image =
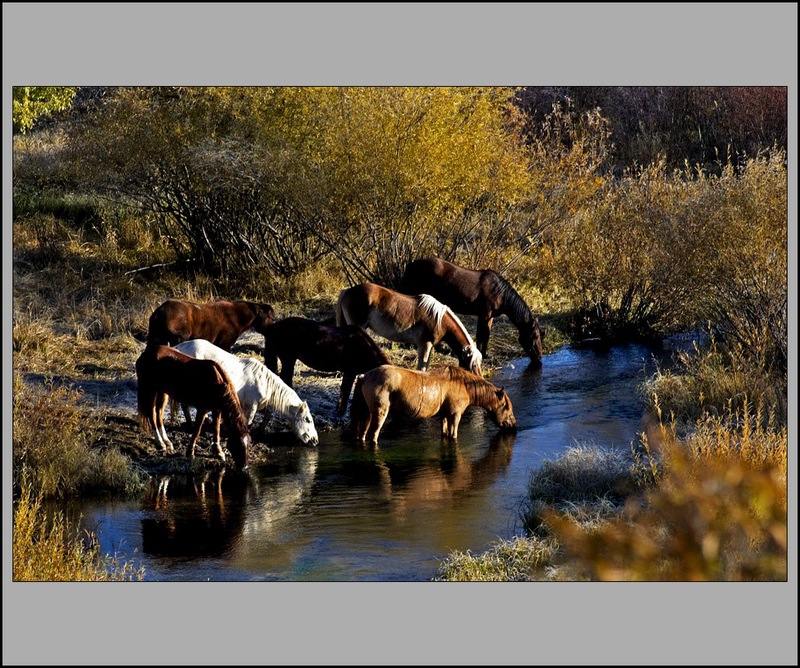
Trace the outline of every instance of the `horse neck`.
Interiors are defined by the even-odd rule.
[[[443,340],[452,348],[458,351],[459,355],[467,347],[474,349],[475,345],[471,337],[461,321],[455,316],[449,308],[448,308],[442,323],[445,330]]]
[[[285,415],[290,409],[298,406],[302,403],[297,393],[272,372],[265,365],[258,365],[255,369],[256,380],[261,390],[261,394],[268,403],[270,407]]]
[[[249,432],[246,420],[242,412],[241,406],[235,389],[231,382],[227,380],[224,387],[221,409],[222,415],[224,419],[230,428],[238,432],[240,438]]]
[[[476,406],[488,410],[495,410],[497,406],[498,401],[494,391],[494,387],[488,382],[478,377],[473,378],[464,379],[464,386],[468,394],[470,401],[470,405]]]
[[[501,310],[518,329],[522,326],[530,324],[534,319],[532,312],[524,300],[508,281],[504,279],[498,274],[496,274],[500,291],[502,295],[502,303]]]

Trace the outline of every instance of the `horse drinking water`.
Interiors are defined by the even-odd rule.
[[[275,312],[272,305],[247,301],[227,301],[223,300],[201,303],[177,299],[168,299],[156,308],[149,318],[148,333],[148,344],[175,345],[184,341],[194,339],[204,339],[229,352],[239,336],[251,328],[263,335],[267,329],[275,320]]]
[[[197,359],[212,360],[218,362],[230,379],[236,391],[247,425],[252,423],[257,412],[274,409],[286,417],[289,421],[292,431],[303,444],[314,446],[318,444],[319,440],[313,419],[307,403],[301,400],[297,393],[261,362],[253,358],[242,358],[226,351],[203,339],[193,339],[176,345],[175,349]]]
[[[407,267],[401,282],[401,289],[408,294],[416,294],[422,291],[432,295],[458,313],[478,316],[476,340],[481,354],[485,356],[494,319],[505,314],[519,331],[518,342],[534,364],[541,365],[543,331],[527,304],[512,286],[498,273],[490,269],[478,270],[468,269],[435,257],[413,260]]]
[[[220,424],[224,419],[229,433],[228,445],[235,463],[241,470],[246,468],[251,437],[233,384],[219,364],[212,360],[199,360],[165,345],[148,345],[135,363],[138,384],[137,389],[137,411],[144,432],[155,430],[157,444],[166,452],[174,452],[174,447],[164,428],[163,415],[167,399],[171,398],[180,403],[196,407],[198,416],[197,425],[187,450],[187,458],[192,459],[207,412],[211,411],[214,415],[216,453],[224,462],[225,456],[220,445]]]
[[[337,327],[298,317],[289,317],[278,321],[269,328],[265,334],[264,361],[273,372],[278,372],[278,360],[280,360],[280,377],[291,388],[297,359],[310,368],[320,371],[341,371],[343,376],[337,409],[340,414],[344,413],[356,375],[370,370],[380,365],[389,363],[387,356],[374,340],[360,327],[353,325]]]
[[[351,409],[351,418],[358,441],[377,444],[378,435],[390,411],[412,418],[424,418],[439,415],[442,421],[442,437],[456,440],[461,416],[469,406],[478,406],[486,410],[493,421],[503,430],[512,430],[517,427],[511,402],[505,390],[497,387],[474,373],[452,366],[447,366],[430,372],[418,371],[390,365],[383,365],[357,378]]]
[[[464,326],[451,309],[427,294],[412,296],[403,294],[373,283],[366,282],[341,291],[338,298],[336,319],[337,325],[350,324],[371,329],[386,339],[416,345],[418,354],[418,369],[427,369],[430,362],[433,346],[443,341],[449,346],[457,358],[461,367],[480,374],[482,357]]]

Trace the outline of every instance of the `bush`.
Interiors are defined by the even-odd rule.
[[[144,484],[141,476],[124,455],[113,449],[102,452],[91,448],[99,429],[99,417],[81,409],[78,405],[81,392],[65,386],[57,386],[51,379],[41,391],[27,386],[18,374],[14,375],[13,439],[13,479],[15,495],[21,492],[23,478],[44,498],[63,498],[80,494],[110,492],[127,495],[141,490]]]

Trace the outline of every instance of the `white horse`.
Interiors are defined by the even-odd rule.
[[[310,410],[306,402],[302,401],[295,391],[287,385],[261,362],[253,358],[242,358],[226,351],[204,339],[193,339],[177,344],[174,348],[194,358],[214,360],[221,365],[236,389],[242,412],[249,426],[252,422],[257,412],[272,408],[287,417],[295,434],[303,444],[315,446],[320,442]],[[188,414],[184,408],[184,414]]]

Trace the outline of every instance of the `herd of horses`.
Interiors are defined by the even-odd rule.
[[[352,389],[351,420],[357,441],[376,444],[380,430],[390,412],[412,418],[441,417],[443,438],[456,439],[461,416],[469,406],[482,407],[501,430],[513,430],[516,425],[509,396],[482,377],[482,365],[494,319],[505,314],[519,331],[519,343],[534,365],[541,365],[543,330],[524,300],[500,274],[492,270],[471,270],[434,257],[411,262],[406,269],[399,292],[369,281],[341,290],[336,305],[335,324],[296,317],[278,319],[272,305],[243,300],[200,303],[170,298],[155,309],[149,319],[146,347],[136,362],[138,415],[144,432],[154,431],[157,446],[164,452],[175,452],[162,419],[168,400],[183,407],[183,414],[190,420],[189,406],[196,408],[196,418],[186,456],[192,458],[206,418],[212,415],[215,454],[224,461],[220,426],[225,423],[230,454],[237,468],[247,468],[251,426],[258,411],[275,410],[287,418],[295,435],[303,444],[315,446],[319,441],[311,412],[292,387],[296,360],[315,370],[343,374],[336,411],[344,415]],[[413,345],[417,351],[417,370],[393,365],[368,331],[388,340]],[[230,351],[241,334],[251,329],[264,336],[263,363],[253,357],[238,357]],[[440,342],[448,345],[459,365],[430,369],[433,350]],[[476,343],[455,313],[478,317]]]

